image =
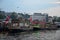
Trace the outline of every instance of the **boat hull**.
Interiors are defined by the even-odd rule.
[[[33,27],[33,30],[57,30],[57,28],[39,28]]]

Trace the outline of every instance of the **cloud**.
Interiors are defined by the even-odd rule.
[[[38,5],[38,4],[40,5],[44,4],[48,4],[50,2],[56,2],[58,0],[21,0],[22,5]]]
[[[30,14],[37,13],[46,13],[50,16],[60,16],[60,6],[55,6],[57,7],[51,7],[46,9],[40,10],[30,11],[26,12]]]
[[[46,13],[47,13],[51,16],[60,16],[60,6],[56,7],[52,7],[44,10],[42,10],[39,12]]]
[[[49,2],[52,4],[60,4],[60,2]]]

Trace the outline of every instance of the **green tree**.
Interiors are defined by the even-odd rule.
[[[0,11],[0,19],[2,19],[6,18],[5,13],[4,11]]]
[[[58,17],[57,22],[60,22],[60,17]]]
[[[24,17],[25,18],[27,19],[31,16],[29,14],[25,14]]]
[[[11,15],[12,20],[13,19],[16,19],[17,17],[17,13],[15,12],[14,11]]]
[[[0,14],[0,19],[2,19],[6,18],[6,16],[2,14]]]

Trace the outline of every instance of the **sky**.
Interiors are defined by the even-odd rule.
[[[52,16],[60,16],[59,13],[60,15],[60,0],[0,0],[0,9],[7,12],[19,12],[32,14],[35,12],[40,13],[47,13]]]

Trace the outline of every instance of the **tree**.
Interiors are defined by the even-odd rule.
[[[20,17],[24,18],[24,14],[23,13],[19,13],[17,14],[21,16]]]
[[[11,14],[11,18],[14,19],[16,19],[18,15],[16,14],[18,13],[14,12]]]
[[[0,19],[2,19],[6,18],[5,13],[4,11],[0,11]]]
[[[30,15],[26,14],[24,16],[25,20],[26,19],[30,18]]]
[[[0,15],[0,19],[2,19],[6,18],[6,16],[1,14]]]
[[[57,22],[60,22],[60,17],[58,17]]]

